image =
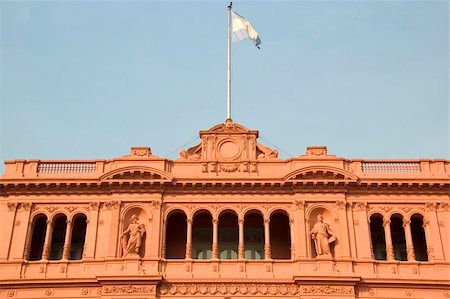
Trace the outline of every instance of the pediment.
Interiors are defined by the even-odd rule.
[[[248,133],[252,132],[249,129],[242,125],[234,123],[231,121],[227,121],[227,122],[216,125],[208,130],[206,131],[202,131],[202,133]]]
[[[120,168],[107,173],[100,177],[100,180],[104,181],[119,180],[135,180],[156,181],[167,181],[169,182],[173,180],[173,177],[168,173],[164,171],[149,167],[123,167],[125,168]]]
[[[284,179],[286,181],[300,181],[315,180],[338,181],[351,181],[356,182],[358,179],[358,177],[352,173],[342,169],[333,167],[315,166],[312,166],[298,169],[288,174]]]
[[[278,160],[278,150],[270,148],[258,142],[258,131],[254,130],[250,130],[241,125],[233,123],[232,119],[227,119],[225,123],[219,124],[206,131],[200,131],[201,142],[195,146],[185,150],[181,150],[178,161],[200,161],[204,163],[237,163],[244,162],[248,163],[265,160]]]

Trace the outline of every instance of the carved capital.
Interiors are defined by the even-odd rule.
[[[391,221],[389,219],[385,219],[384,221],[383,219],[383,226],[385,227],[390,225]]]
[[[305,206],[305,201],[303,200],[295,200],[294,203],[294,209],[297,210],[304,210]]]
[[[426,211],[436,211],[437,207],[437,204],[435,203],[425,203],[425,207]]]
[[[346,205],[345,201],[337,201],[334,203],[334,207],[338,209],[345,209]]]
[[[353,205],[353,209],[356,211],[366,211],[367,209],[368,204],[365,202],[354,202]]]
[[[90,210],[94,210],[92,211],[98,210],[98,209],[100,205],[100,203],[98,202],[90,202],[89,205]]]
[[[8,201],[7,206],[10,212],[11,211],[15,211],[18,206],[18,203],[16,202],[9,202]]]

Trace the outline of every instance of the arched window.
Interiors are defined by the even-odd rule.
[[[238,237],[239,233],[238,224],[238,220],[237,215],[230,211],[228,211],[221,214],[219,218],[218,244],[219,248],[219,255],[220,259],[238,259]]]
[[[291,247],[290,224],[289,217],[283,212],[276,212],[271,215],[270,220],[270,233],[271,255],[271,259],[291,259],[291,252],[290,247]]]
[[[212,243],[213,235],[212,216],[207,212],[200,212],[195,215],[193,219],[192,238],[192,259],[212,259]]]
[[[67,224],[67,217],[62,214],[55,216],[53,224],[52,238],[51,240],[50,253],[49,260],[58,260],[62,258],[63,250],[65,239]]]
[[[43,248],[46,234],[47,226],[47,217],[44,215],[39,215],[35,217],[34,222],[30,248],[29,260],[31,261],[42,260]]]
[[[415,215],[411,217],[411,231],[414,249],[415,255],[417,261],[428,261],[427,247],[424,228],[423,225],[423,220],[422,216],[418,215]]]
[[[165,255],[167,259],[185,259],[186,252],[187,230],[187,217],[182,211],[178,211],[171,214],[167,219],[166,236],[165,242],[166,246],[166,253]]]
[[[405,261],[407,260],[406,243],[402,217],[401,215],[393,215],[391,218],[390,228],[391,228],[392,241],[394,253],[394,257],[396,260]]]
[[[263,218],[261,214],[257,212],[251,212],[246,214],[244,220],[244,237],[245,259],[264,259],[264,225]]]
[[[83,214],[75,216],[73,221],[72,236],[71,238],[70,257],[71,260],[81,260],[82,258],[83,251],[85,240],[87,224],[87,217]]]
[[[372,245],[373,255],[376,260],[386,260],[387,255],[386,254],[386,247],[385,232],[383,224],[383,219],[381,215],[372,215],[370,218],[370,228]]]

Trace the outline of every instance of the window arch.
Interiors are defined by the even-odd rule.
[[[387,256],[386,251],[386,247],[385,232],[383,224],[383,216],[379,215],[380,214],[375,214],[370,217],[370,229],[372,246],[373,256],[375,260],[386,260]]]
[[[244,254],[246,259],[264,259],[264,243],[265,239],[264,232],[264,223],[263,216],[257,211],[251,211],[245,215],[244,222],[244,247],[245,249]]]
[[[212,225],[212,217],[210,213],[206,211],[203,211],[196,213],[193,219],[192,238],[192,259],[211,259],[212,257],[213,226]]]
[[[176,211],[171,214],[167,217],[166,237],[165,241],[166,247],[165,257],[168,259],[184,259],[186,254],[187,227],[187,218],[185,213],[181,211]]]
[[[82,258],[85,241],[87,224],[87,218],[85,214],[80,214],[75,216],[73,222],[70,249],[70,260],[81,260]]]
[[[220,259],[238,259],[238,241],[239,237],[238,218],[236,214],[232,211],[228,210],[222,213],[219,217],[218,243],[219,251],[219,255]]]
[[[404,225],[402,215],[396,214],[391,216],[391,221],[390,226],[394,253],[394,257],[396,260],[405,261],[407,260],[406,242],[405,235]]]
[[[423,216],[419,215],[413,215],[411,218],[411,231],[415,256],[417,261],[428,261],[427,246],[424,228]]]
[[[275,211],[270,217],[270,234],[271,256],[272,259],[291,259],[291,248],[290,221],[288,216],[286,215],[284,211]]]
[[[54,217],[52,235],[51,241],[50,250],[49,260],[59,260],[62,258],[67,226],[67,218],[65,214],[59,214]]]
[[[32,228],[33,228],[30,247],[29,260],[31,261],[42,260],[43,250],[44,244],[47,231],[47,215],[40,214],[34,218],[34,222]]]

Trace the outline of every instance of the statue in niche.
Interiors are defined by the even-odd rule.
[[[139,224],[139,219],[134,213],[131,217],[129,226],[121,235],[123,252],[122,256],[126,256],[130,254],[133,255],[138,255],[139,253],[140,247],[142,243],[143,237],[145,233],[145,228],[144,224]]]
[[[323,214],[318,214],[317,217],[317,221],[313,227],[311,231],[311,237],[314,241],[317,256],[327,256],[327,255],[331,256],[330,243],[336,242],[336,238],[331,230],[329,225],[323,221]]]

